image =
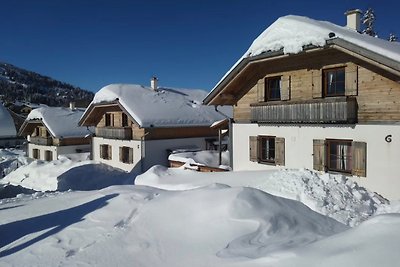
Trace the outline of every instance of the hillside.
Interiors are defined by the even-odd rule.
[[[87,106],[93,98],[94,94],[93,93],[60,81],[55,80],[49,77],[41,75],[37,73],[20,68],[7,63],[0,62],[0,98],[5,102],[13,102],[17,100],[22,101],[27,101],[33,103],[39,103],[51,106],[65,106],[72,101],[76,102],[78,106]]]

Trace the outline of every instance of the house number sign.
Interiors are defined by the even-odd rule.
[[[392,135],[388,135],[385,137],[385,141],[389,143],[392,141]]]

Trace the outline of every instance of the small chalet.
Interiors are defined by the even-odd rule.
[[[90,152],[91,131],[86,127],[79,127],[78,124],[79,120],[83,114],[85,110],[76,108],[71,104],[70,108],[56,107],[44,107],[35,109],[30,112],[27,118],[21,127],[19,135],[27,137],[28,143],[27,151],[28,157],[49,161],[57,159],[59,155],[71,154],[87,152]]]
[[[15,125],[12,117],[6,107],[5,108],[1,102],[0,103],[0,148],[4,148],[13,147],[19,143],[17,136]]]
[[[105,87],[95,94],[94,99],[85,112],[79,123],[82,126],[95,126],[95,135],[92,142],[92,149],[93,159],[127,171],[142,172],[157,164],[168,166],[168,156],[171,151],[181,148],[194,147],[204,150],[208,143],[218,141],[218,130],[210,128],[212,123],[225,118],[224,114],[211,107],[202,105],[201,101],[207,93],[203,90],[183,89],[177,89],[157,87],[157,78],[152,78],[151,87],[131,84],[112,84]]]
[[[210,105],[234,105],[233,121],[230,128],[232,132],[232,170],[258,170],[276,168],[305,168],[328,172],[344,174],[366,187],[390,199],[400,198],[400,170],[399,166],[400,148],[400,44],[369,36],[360,33],[360,9],[347,12],[347,26],[343,27],[331,23],[298,16],[287,16],[280,18],[260,35],[243,56],[204,99],[204,103]]]

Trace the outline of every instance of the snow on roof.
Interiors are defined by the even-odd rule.
[[[13,119],[8,111],[3,105],[0,101],[0,138],[13,137],[17,136],[16,135],[16,130]]]
[[[295,54],[303,51],[304,46],[311,45],[319,47],[325,46],[327,40],[332,39],[339,38],[385,57],[390,58],[400,63],[400,43],[396,42],[392,42],[367,35],[361,34],[354,30],[343,26],[339,26],[330,22],[315,20],[307,17],[290,15],[279,18],[255,39],[249,48],[244,54],[221,79],[214,88],[215,89],[238,64],[245,58],[256,56],[266,52],[273,52],[283,50],[283,54]],[[335,33],[334,37],[329,37],[329,33]]]
[[[321,47],[325,45],[327,40],[330,39],[329,33],[333,32],[336,37],[340,38],[364,48],[400,62],[400,43],[392,42],[356,32],[356,31],[349,28],[340,26],[326,21],[319,21],[300,16],[288,15],[278,19],[256,38],[248,50],[243,57],[255,56],[268,51],[276,51],[283,49],[284,54],[301,52],[306,45],[312,45]]]
[[[193,126],[209,126],[214,122],[225,118],[225,116],[219,112],[216,112],[213,107],[202,105],[202,99],[206,96],[207,92],[202,90],[188,89],[158,88],[156,91],[150,88],[141,85],[127,84],[112,84],[102,88],[96,93],[92,104],[107,102],[118,100],[122,106],[141,127],[172,127],[188,125]],[[222,111],[229,116],[231,109]]]
[[[25,121],[37,120],[41,120],[46,127],[50,132],[52,136],[57,137],[82,137],[90,133],[86,127],[79,127],[78,124],[80,117],[84,114],[84,109],[77,109],[71,110],[70,108],[58,107],[43,107],[32,110],[30,113]]]

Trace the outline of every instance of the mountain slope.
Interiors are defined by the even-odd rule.
[[[84,106],[91,102],[94,95],[93,93],[71,85],[34,72],[17,67],[7,63],[0,62],[0,99],[2,98],[4,102],[14,102],[15,100],[28,101],[34,103],[39,103],[46,104],[50,106],[66,106],[70,101],[78,102],[78,106]]]

